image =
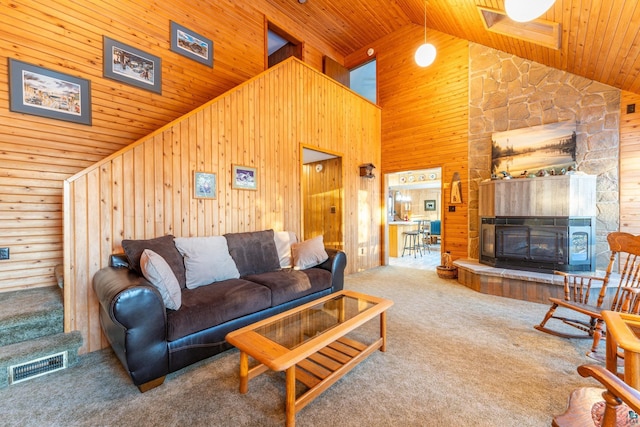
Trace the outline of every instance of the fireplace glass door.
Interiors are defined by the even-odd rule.
[[[496,257],[499,258],[517,260],[525,260],[556,263],[563,264],[567,263],[567,237],[568,231],[566,227],[540,227],[518,226],[515,225],[511,226],[496,226]]]

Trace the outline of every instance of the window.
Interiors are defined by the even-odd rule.
[[[377,102],[377,89],[376,66],[376,61],[375,59],[354,68],[349,71],[350,77],[350,88],[357,93],[375,103]]]

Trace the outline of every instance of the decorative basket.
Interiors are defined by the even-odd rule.
[[[436,266],[437,274],[440,278],[447,279],[456,279],[457,277],[457,267],[448,267],[440,265],[442,266]]]

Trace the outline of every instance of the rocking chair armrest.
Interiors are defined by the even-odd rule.
[[[607,288],[607,282],[606,278],[592,275],[587,275],[563,272],[561,271],[554,271],[554,274],[563,277],[565,298],[568,300],[571,293],[571,288],[577,286],[581,289],[585,290],[588,295],[595,284],[600,285],[600,290],[598,294],[598,299],[597,306],[601,305],[605,296]]]
[[[578,367],[577,369],[579,374],[583,377],[593,377],[605,387],[607,391],[628,405],[632,409],[637,412],[640,412],[640,391],[632,387],[627,384],[615,374],[608,370],[602,366],[593,364],[586,364]]]

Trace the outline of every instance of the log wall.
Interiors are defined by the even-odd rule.
[[[364,162],[380,162],[380,109],[297,59],[291,58],[79,173],[65,181],[65,288],[65,331],[80,330],[85,338],[81,352],[97,350],[106,345],[99,326],[97,302],[91,284],[92,277],[99,268],[106,266],[110,253],[121,252],[122,239],[144,239],[171,234],[175,236],[208,236],[236,232],[268,229],[293,231],[302,237],[302,146],[341,154],[343,204],[338,212],[342,217],[340,234],[352,236],[342,244],[348,260],[347,273],[379,265],[378,246],[371,243],[380,241],[380,188],[359,177],[358,166]],[[231,171],[233,163],[257,168],[258,191],[231,189]],[[214,172],[217,178],[216,199],[194,198],[194,171]],[[361,249],[371,247],[365,254]]]
[[[276,23],[304,43],[303,56],[305,62],[318,70],[322,70],[322,55],[329,55],[342,62],[342,57],[310,29],[299,24],[266,0],[248,2],[185,0],[158,1],[120,0],[116,2],[96,0],[31,0],[0,3],[0,171],[0,247],[10,247],[10,261],[0,261],[0,292],[56,284],[54,268],[62,263],[62,187],[65,179],[253,77],[265,70],[265,30],[267,20]],[[92,126],[83,125],[9,111],[8,57],[91,81]],[[162,58],[162,94],[157,94],[103,77],[103,35]],[[174,21],[212,40],[214,44],[214,64],[212,68],[170,51],[170,21]]]

